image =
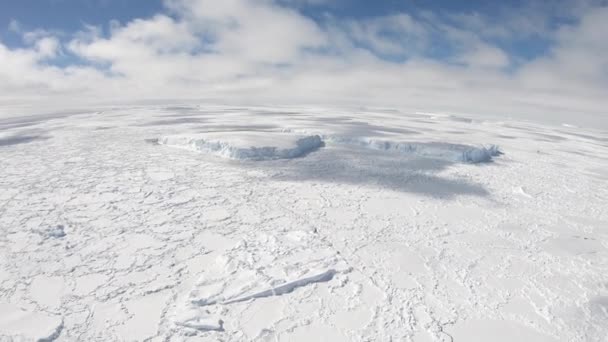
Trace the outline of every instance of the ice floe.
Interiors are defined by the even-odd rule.
[[[323,142],[318,135],[310,135],[306,136],[275,132],[213,132],[190,135],[172,135],[160,137],[157,143],[164,145],[209,153],[228,158],[243,160],[260,160],[289,159],[302,156],[317,149],[323,145]]]

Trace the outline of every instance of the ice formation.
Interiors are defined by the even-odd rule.
[[[328,136],[323,136],[324,141],[341,144],[348,144],[370,149],[386,151],[391,151],[403,154],[411,154],[420,156],[447,160],[455,162],[474,163],[490,162],[493,157],[501,154],[497,145],[491,145],[487,147],[482,146],[478,147],[463,145],[446,143],[428,142],[404,142],[388,140],[383,140],[366,137]]]
[[[303,156],[317,149],[326,143],[354,145],[358,147],[384,151],[390,151],[402,154],[408,154],[431,158],[442,159],[454,162],[473,163],[491,162],[493,157],[501,154],[498,146],[494,145],[474,147],[466,145],[432,142],[407,142],[377,139],[368,137],[357,137],[333,135],[324,135],[304,133],[298,134],[287,131],[281,133],[273,132],[218,132],[189,135],[169,135],[158,138],[158,143],[164,145],[209,153],[232,159],[245,160],[259,160],[290,159]]]
[[[317,149],[324,144],[319,135],[302,136],[283,133],[269,132],[216,132],[191,135],[174,135],[159,137],[158,144],[205,152],[232,159],[245,160],[261,160],[290,159],[302,156]]]

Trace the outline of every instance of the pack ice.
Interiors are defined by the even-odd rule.
[[[200,106],[119,108],[79,115],[31,119],[27,122],[0,124],[0,341],[408,341],[417,342],[608,341],[608,324],[608,133],[566,126],[557,127],[517,121],[498,122],[374,109]],[[506,153],[498,159],[499,149],[487,142],[497,143]]]

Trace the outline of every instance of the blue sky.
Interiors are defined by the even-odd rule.
[[[22,0],[18,1],[5,1],[0,4],[0,19],[6,28],[11,19],[15,19],[31,28],[42,27],[71,31],[80,29],[82,23],[97,24],[103,24],[113,19],[125,21],[140,17],[146,17],[162,10],[162,1],[158,0]]]
[[[377,104],[450,112],[489,112],[501,114],[544,115],[557,112],[572,115],[604,116],[608,94],[608,10],[607,0],[506,1],[402,0],[113,0],[22,0],[0,2],[0,112],[4,103],[30,103],[37,101],[64,103],[72,101],[136,101],[159,97],[242,100],[250,102],[345,103]]]
[[[0,37],[3,43],[10,47],[19,47],[24,45],[20,35],[9,30],[10,22],[17,22],[23,30],[32,30],[42,28],[55,31],[65,36],[83,29],[85,25],[107,27],[112,20],[125,23],[137,18],[148,18],[158,13],[167,12],[162,0],[19,0],[0,3]],[[399,13],[406,13],[415,17],[429,11],[439,15],[478,14],[490,20],[499,22],[504,19],[505,14],[514,12],[519,8],[531,8],[528,1],[513,0],[505,1],[489,1],[471,0],[467,1],[437,0],[432,1],[424,0],[380,0],[376,1],[362,0],[296,1],[285,0],[282,4],[295,8],[303,14],[319,22],[328,16],[346,19],[361,19],[384,16]],[[507,40],[495,39],[494,43],[507,51],[512,55],[527,59],[533,58],[547,51],[550,45],[550,39],[541,35],[526,36]],[[438,35],[433,52],[429,52],[429,56],[440,58],[450,53],[451,46]],[[567,18],[556,14],[546,17],[551,25]],[[555,13],[555,8],[550,5],[542,5],[543,10]]]
[[[17,1],[4,2],[0,4],[0,18],[5,28],[11,19],[15,19],[30,27],[36,27],[40,26],[70,31],[78,29],[83,22],[91,24],[103,24],[113,19],[125,22],[135,18],[146,17],[163,10],[162,0],[21,0]],[[441,0],[432,1],[420,0],[403,1],[393,0],[380,0],[376,1],[358,0],[336,0],[329,3],[325,2],[292,2],[292,5],[299,8],[308,15],[318,16],[325,12],[331,13],[338,16],[361,17],[384,15],[400,11],[411,12],[419,9],[466,12],[475,11],[487,13],[495,13],[505,6],[517,7],[522,5],[522,1],[509,1],[497,2],[492,2],[475,0],[465,1]]]
[[[2,37],[5,42],[14,46],[21,43],[19,37],[9,31],[9,23],[15,19],[25,29],[31,29],[44,28],[50,30],[56,30],[67,33],[81,30],[84,24],[97,25],[107,25],[110,20],[117,20],[125,23],[135,18],[148,17],[163,10],[162,0],[20,0],[18,1],[3,1],[0,5],[0,23]]]

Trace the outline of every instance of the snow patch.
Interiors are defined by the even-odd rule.
[[[46,341],[53,341],[59,336],[63,327],[63,320],[56,316],[52,316],[38,312],[30,311],[25,310],[13,304],[5,303],[0,303],[0,340],[8,339],[6,340],[23,340]]]
[[[302,156],[323,146],[323,142],[319,135],[310,135],[306,136],[275,132],[211,132],[191,135],[172,135],[160,137],[157,143],[164,145],[208,153],[231,159],[246,160],[261,160],[290,159]]]
[[[450,335],[454,341],[467,341],[476,342],[493,341],[500,342],[523,341],[552,342],[557,342],[558,340],[551,336],[544,334],[522,324],[513,321],[505,320],[474,319],[459,321],[452,325],[447,326],[446,330]]]

